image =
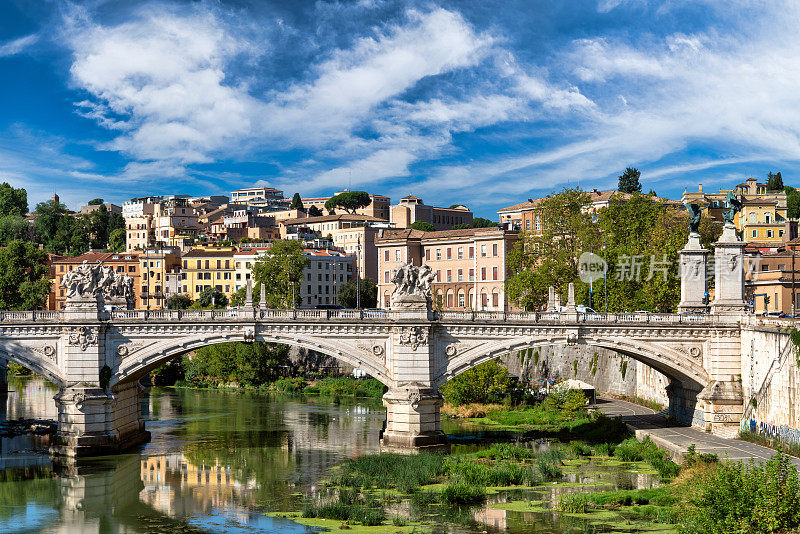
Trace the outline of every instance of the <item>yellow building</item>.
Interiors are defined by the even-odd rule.
[[[197,300],[202,292],[207,288],[214,287],[230,298],[236,289],[234,281],[235,275],[235,264],[234,255],[237,248],[229,246],[224,247],[202,246],[193,249],[182,256],[182,273],[183,279],[182,286],[182,293],[188,296],[193,300]]]
[[[783,191],[767,191],[766,184],[760,183],[754,178],[750,178],[731,189],[721,189],[715,193],[706,193],[700,184],[697,192],[684,192],[681,199],[682,203],[693,203],[706,207],[708,215],[717,222],[722,222],[727,195],[731,191],[743,200],[742,210],[735,217],[734,222],[742,240],[753,246],[764,248],[774,248],[782,243],[787,219],[787,197]]]

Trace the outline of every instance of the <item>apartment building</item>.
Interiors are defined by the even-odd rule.
[[[473,214],[466,206],[460,205],[450,208],[437,207],[425,205],[422,198],[410,195],[401,199],[397,205],[391,207],[389,220],[398,228],[408,228],[415,222],[421,221],[432,224],[436,230],[444,230],[453,229],[455,225],[471,224],[473,220]]]
[[[280,231],[277,226],[275,218],[271,216],[266,215],[246,209],[239,209],[234,211],[231,215],[223,217],[222,222],[224,233],[224,239],[238,241],[245,238],[261,241],[268,241],[280,238]]]
[[[253,266],[258,260],[262,256],[269,250],[269,247],[253,247],[255,248],[240,249],[234,255],[235,267],[234,286],[236,291],[247,286],[247,280],[251,279]]]
[[[304,281],[299,286],[301,306],[331,305],[339,304],[337,297],[339,287],[354,276],[355,257],[340,251],[330,250],[304,249],[303,254],[310,262],[303,272]]]
[[[382,195],[370,195],[371,203],[366,207],[356,210],[356,214],[373,217],[385,221],[389,221],[390,217],[390,198]],[[317,197],[302,199],[304,208],[307,212],[313,206],[317,207],[324,214],[328,213],[324,206],[331,197]],[[342,193],[347,191],[338,191],[336,194]]]
[[[199,234],[201,227],[194,209],[189,202],[187,195],[175,195],[171,197],[146,197],[132,200],[123,204],[123,214],[126,226],[126,251],[142,250],[159,245],[166,246],[182,246],[187,238],[191,239]]]
[[[138,254],[132,253],[108,253],[90,252],[74,257],[63,257],[52,262],[52,272],[54,276],[54,282],[51,287],[51,295],[48,300],[53,303],[53,309],[62,310],[66,299],[65,290],[61,285],[61,278],[68,272],[81,265],[86,261],[92,265],[102,261],[102,265],[112,267],[115,272],[126,274],[134,278],[134,300],[136,309],[142,308],[140,276],[140,266]]]
[[[288,209],[290,204],[289,200],[284,198],[284,194],[282,190],[268,187],[254,187],[241,189],[231,192],[231,203],[236,203],[241,204],[249,208],[260,208],[268,211]]]
[[[782,191],[767,191],[766,183],[760,183],[754,178],[750,178],[730,189],[720,189],[715,193],[704,192],[701,183],[697,192],[684,192],[681,199],[682,203],[694,203],[707,208],[708,215],[717,222],[722,222],[727,196],[731,191],[743,200],[742,210],[735,215],[734,223],[743,240],[752,247],[768,249],[775,249],[783,240],[787,211],[787,195]]]
[[[358,273],[361,278],[370,278],[377,281],[378,272],[375,240],[380,230],[390,228],[390,224],[385,220],[366,215],[354,214],[336,214],[317,217],[308,217],[297,219],[287,219],[282,222],[281,229],[283,238],[291,238],[296,235],[303,236],[304,240],[313,237],[329,238],[335,248],[356,256]]]
[[[403,263],[427,264],[437,273],[432,289],[435,306],[448,310],[481,310],[502,311],[514,308],[506,299],[505,286],[508,270],[506,260],[507,255],[518,238],[518,232],[493,228],[472,229],[423,232],[411,229],[384,230],[375,241],[378,253],[379,289],[379,304],[389,308],[391,294],[394,288],[391,279],[391,272]]]
[[[230,297],[235,291],[235,264],[234,255],[236,251],[236,247],[199,246],[182,255],[182,293],[188,296],[193,300],[197,300],[202,292],[208,288],[215,288]]]
[[[140,288],[139,293],[141,297],[142,307],[146,309],[167,308],[167,299],[174,294],[181,293],[182,286],[181,261],[181,250],[177,247],[148,248],[139,253],[140,269]]]

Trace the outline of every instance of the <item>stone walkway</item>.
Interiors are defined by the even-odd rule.
[[[754,459],[758,461],[765,461],[775,454],[774,450],[741,440],[721,438],[692,427],[670,426],[667,420],[652,409],[624,401],[598,397],[596,408],[610,416],[619,416],[635,433],[637,438],[642,439],[647,435],[655,443],[678,457],[682,456],[690,445],[694,444],[697,453],[716,453],[720,459],[743,460]],[[800,458],[789,456],[796,467],[800,469]]]

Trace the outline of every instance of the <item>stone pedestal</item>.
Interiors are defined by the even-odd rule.
[[[699,233],[692,232],[685,247],[679,252],[680,256],[681,298],[678,308],[678,313],[701,313],[706,311],[707,306],[703,301],[706,292],[707,264],[707,258],[710,251],[702,247]]]
[[[132,382],[117,388],[112,394],[99,387],[83,384],[61,389],[54,397],[58,411],[58,429],[51,452],[55,454],[75,457],[96,456],[119,452],[150,440],[150,433],[145,430],[140,405],[143,387],[137,382]]]
[[[715,248],[715,295],[711,310],[714,313],[726,316],[738,317],[746,308],[744,297],[745,271],[744,266],[744,253],[745,243],[738,238],[735,227],[731,223],[726,223],[720,240],[714,244]]]
[[[450,448],[446,434],[440,428],[440,409],[443,403],[441,395],[433,389],[413,386],[392,388],[383,397],[383,402],[387,409],[387,423],[381,437],[381,451],[411,453],[420,451],[449,452]]]
[[[726,438],[735,438],[738,434],[743,412],[743,396],[741,382],[732,376],[729,380],[713,380],[698,396],[703,412],[704,426],[705,430],[715,435]]]
[[[103,319],[102,315],[105,304],[101,297],[74,297],[66,300],[63,311],[65,320],[69,322],[83,322],[88,321],[95,322]]]

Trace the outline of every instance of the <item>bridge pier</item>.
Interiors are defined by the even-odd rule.
[[[54,397],[58,411],[58,431],[51,451],[55,454],[73,457],[97,456],[119,452],[150,440],[150,434],[145,428],[141,410],[142,387],[137,380],[116,388],[112,394],[102,388],[84,385],[60,389]]]
[[[388,452],[449,452],[450,447],[446,434],[441,430],[440,419],[440,409],[443,403],[441,395],[432,388],[405,387],[391,388],[383,397],[383,403],[387,410],[387,423],[381,437],[381,450]]]

